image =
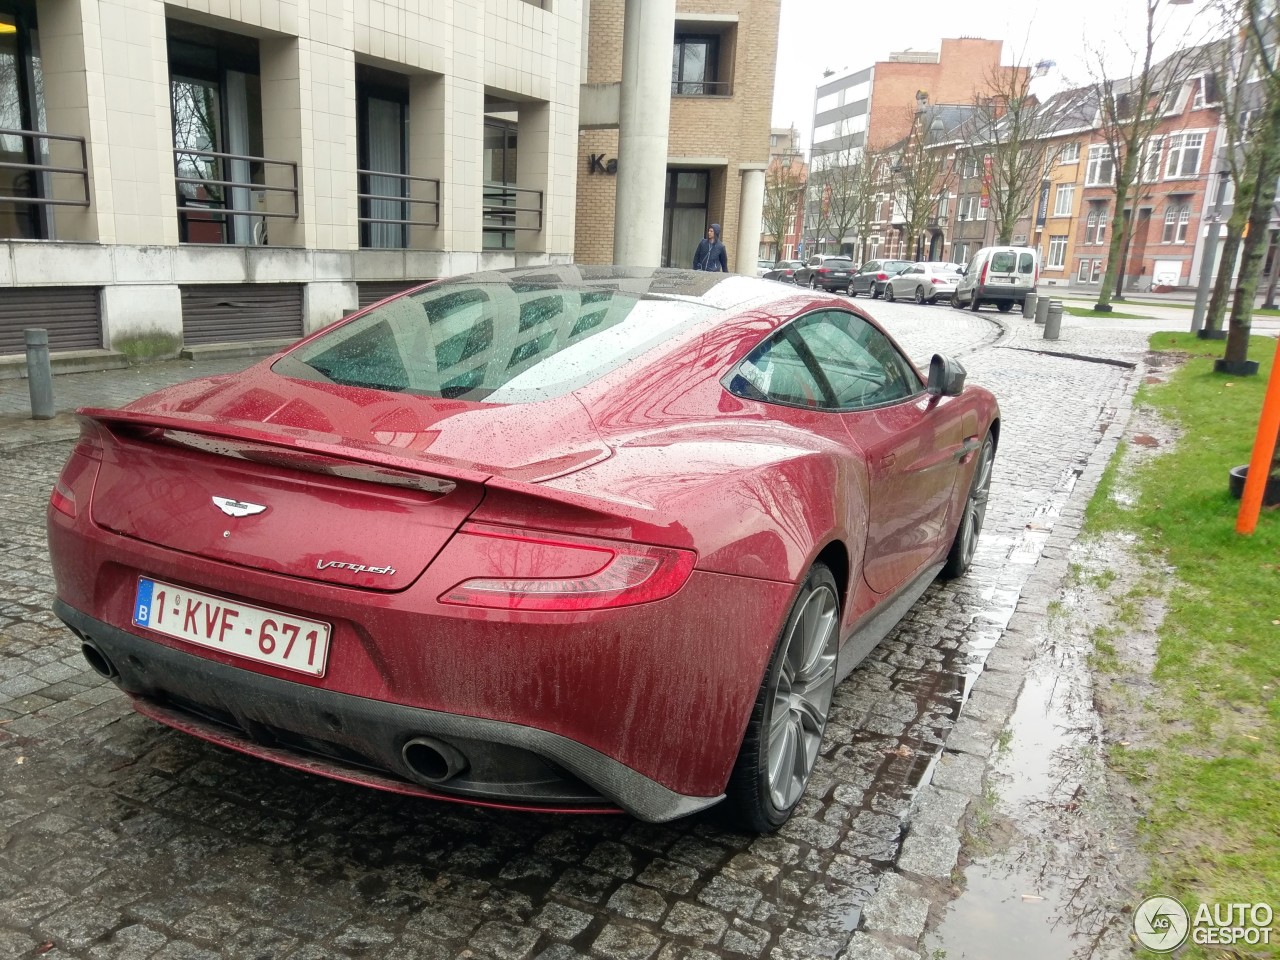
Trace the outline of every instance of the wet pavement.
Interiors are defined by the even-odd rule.
[[[41,426],[22,420],[23,382],[0,383],[0,694],[0,956],[99,958],[494,958],[498,960],[709,960],[715,958],[916,957],[928,910],[955,865],[964,810],[980,795],[988,758],[1034,659],[1012,618],[1039,615],[1126,412],[1145,337],[1116,324],[1068,324],[1056,351],[1120,361],[1106,364],[1043,354],[1029,322],[937,307],[875,303],[868,307],[921,363],[937,348],[954,355],[1001,400],[1004,421],[987,522],[971,574],[956,582],[935,584],[872,656],[839,689],[817,770],[797,815],[775,836],[751,837],[724,830],[713,811],[675,824],[649,826],[626,818],[516,815],[394,797],[295,773],[182,736],[133,714],[123,696],[84,665],[74,639],[51,615],[52,588],[42,521],[49,489],[69,449],[75,426],[66,415]],[[161,364],[134,374],[84,374],[56,381],[59,403],[123,403],[137,387],[190,377],[182,364]]]

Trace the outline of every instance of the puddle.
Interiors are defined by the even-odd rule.
[[[1125,714],[1148,688],[1155,652],[1155,630],[1164,613],[1164,597],[1147,594],[1140,618],[1101,635],[1098,627],[1119,627],[1115,603],[1160,570],[1146,569],[1136,556],[1133,535],[1117,534],[1072,545],[1071,555],[1080,575],[1063,587],[1036,641],[1036,651],[998,751],[989,765],[986,790],[967,818],[962,893],[938,914],[925,939],[925,956],[945,956],[949,960],[1106,960],[1130,956],[1128,908],[1137,902],[1133,882],[1145,872],[1136,852],[1133,804],[1107,775],[1102,748],[1106,738],[1141,737],[1134,718]],[[1096,636],[1108,636],[1115,644],[1123,675],[1095,683],[1091,662]],[[1158,455],[1173,439],[1168,428],[1140,414],[1137,419],[1149,441],[1130,446],[1129,460]],[[1016,543],[1007,547],[1011,561],[1030,555],[1043,526],[1051,526],[1056,512],[1050,509],[1029,525]],[[1121,470],[1111,494],[1119,503],[1131,497],[1127,470]]]

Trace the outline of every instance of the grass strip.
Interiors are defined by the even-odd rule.
[[[1109,761],[1144,789],[1151,802],[1142,827],[1153,869],[1145,893],[1177,896],[1193,913],[1199,903],[1270,902],[1280,915],[1280,513],[1280,509],[1264,510],[1255,534],[1244,538],[1233,531],[1239,503],[1227,493],[1227,470],[1249,460],[1275,344],[1270,338],[1252,337],[1250,355],[1263,365],[1257,377],[1235,378],[1213,373],[1211,365],[1222,349],[1187,334],[1158,333],[1150,338],[1152,350],[1184,353],[1186,361],[1165,384],[1143,384],[1137,402],[1153,407],[1178,426],[1182,435],[1173,449],[1138,466],[1129,482],[1135,495],[1131,506],[1120,506],[1110,495],[1117,481],[1114,461],[1087,510],[1087,532],[1126,531],[1136,534],[1145,553],[1171,564],[1177,572],[1160,638],[1155,671],[1158,693],[1144,707],[1155,747],[1139,750],[1112,749]],[[1280,956],[1280,922],[1273,930],[1271,946],[1251,946],[1245,956]],[[1189,945],[1182,958],[1221,958],[1223,948]]]

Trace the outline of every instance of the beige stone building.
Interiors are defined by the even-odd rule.
[[[662,192],[661,265],[689,268],[698,243],[710,223],[721,223],[731,271],[754,274],[759,248],[765,171],[768,167],[780,0],[678,0],[675,4],[665,184]],[[619,171],[619,87],[623,74],[624,0],[590,0],[578,147],[577,224],[574,251],[578,263],[612,263],[615,253],[615,216]]]
[[[482,268],[569,261],[574,254],[575,188],[581,157],[578,116],[585,0],[0,0],[0,377],[16,374],[24,327],[46,326],[54,352],[83,351],[84,363],[102,365],[231,341],[250,341],[253,350],[315,329],[355,307],[415,281]],[[728,37],[721,55],[733,58],[733,26],[717,21],[710,27]]]

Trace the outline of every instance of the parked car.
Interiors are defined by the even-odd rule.
[[[855,297],[860,293],[866,293],[874,299],[881,296],[889,279],[912,266],[912,262],[903,260],[877,260],[866,261],[851,277],[848,290],[849,295]]]
[[[995,246],[979,249],[970,260],[950,300],[952,306],[961,309],[967,307],[976,313],[984,303],[994,303],[1001,312],[1008,312],[1016,306],[1020,309],[1028,293],[1036,290],[1040,263],[1038,250],[1031,247]]]
[[[774,268],[774,261],[770,259],[762,258],[757,260],[756,276],[759,278],[765,277],[766,273]]]
[[[805,266],[802,260],[785,260],[777,263],[774,268],[764,273],[764,279],[776,280],[787,283],[795,283],[794,273]]]
[[[914,299],[916,303],[936,303],[939,298],[949,298],[956,288],[963,268],[960,264],[941,262],[921,262],[912,265],[902,272],[890,277],[885,283],[884,296],[886,300]]]
[[[854,266],[849,256],[817,254],[809,258],[803,267],[796,270],[792,280],[798,285],[807,286],[811,289],[822,289],[830,291],[846,290]]]
[[[543,265],[439,280],[363,310],[242,371],[168,388],[118,409],[80,409],[81,435],[52,491],[47,521],[58,614],[79,637],[88,664],[128,693],[137,712],[201,739],[290,767],[398,793],[513,809],[594,812],[622,809],[646,821],[667,821],[724,801],[743,828],[771,831],[792,815],[813,769],[837,685],[938,575],[958,576],[969,568],[985,513],[999,424],[996,400],[940,354],[924,377],[871,317],[835,296],[813,311],[813,298],[761,280],[685,270]]]

